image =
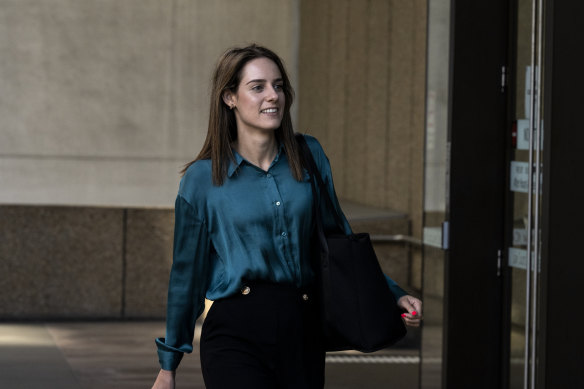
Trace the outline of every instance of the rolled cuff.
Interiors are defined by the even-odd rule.
[[[172,371],[176,370],[180,363],[183,357],[184,353],[177,349],[167,345],[165,342],[165,338],[157,338],[155,340],[158,350],[159,362],[162,369]]]
[[[397,285],[390,285],[390,289],[394,296],[395,296],[396,302],[402,297],[406,295],[408,295],[409,294]]]
[[[408,295],[408,293],[401,288],[396,282],[392,280],[389,276],[385,275],[386,280],[389,287],[396,300],[396,302],[402,297],[406,295]]]

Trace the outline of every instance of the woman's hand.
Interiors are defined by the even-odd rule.
[[[153,386],[152,385],[152,389],[175,389],[175,371],[170,371],[161,369]]]
[[[397,305],[401,308],[407,312],[402,314],[402,317],[406,325],[414,327],[419,327],[420,323],[422,319],[422,301],[414,297],[409,295],[404,295],[397,301]]]

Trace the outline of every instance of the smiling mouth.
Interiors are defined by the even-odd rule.
[[[260,113],[264,113],[269,114],[277,113],[278,112],[278,108],[266,108],[268,109],[264,109],[260,111]]]

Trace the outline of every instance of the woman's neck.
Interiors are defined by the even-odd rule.
[[[244,159],[265,171],[268,170],[277,153],[278,147],[277,141],[274,132],[270,132],[263,134],[238,134],[238,139],[233,143],[233,147]]]

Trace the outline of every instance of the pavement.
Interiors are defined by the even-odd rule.
[[[95,321],[91,322],[76,322],[0,323],[0,389],[103,389],[107,388],[126,389],[150,388],[159,369],[154,338],[164,334],[164,321],[130,321],[116,322]],[[413,389],[419,387],[419,349],[409,347],[405,345],[371,354],[362,354],[353,352],[331,353],[327,356],[326,389],[380,389],[384,388],[399,389]],[[185,356],[177,372],[177,389],[205,389],[200,370],[198,349],[195,345],[195,352]]]

